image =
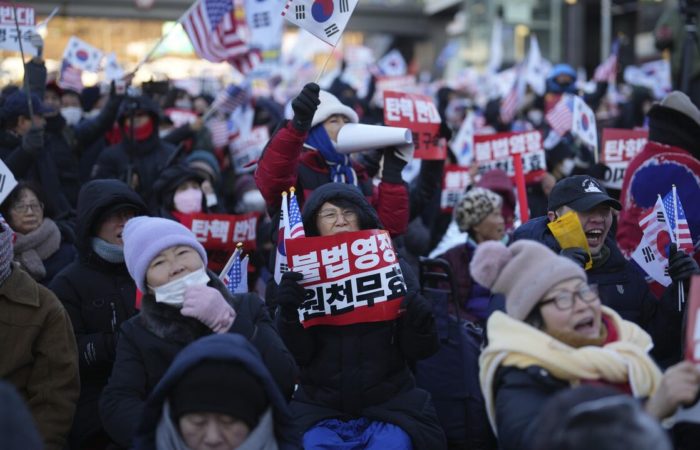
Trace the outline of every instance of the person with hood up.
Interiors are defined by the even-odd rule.
[[[204,337],[185,347],[177,356],[149,397],[144,410],[144,415],[134,440],[134,450],[209,450],[213,448],[224,450],[270,450],[299,448],[293,433],[293,419],[286,401],[256,349],[243,336],[232,334],[222,334]]]
[[[48,285],[57,273],[76,258],[76,250],[73,244],[73,231],[63,223],[56,223],[49,215],[54,216],[46,211],[43,193],[39,187],[27,182],[20,182],[0,206],[0,212],[15,233],[14,247],[15,261],[33,278],[44,285]]]
[[[488,344],[480,356],[480,381],[491,425],[499,440],[499,448],[504,450],[533,448],[539,418],[544,405],[557,392],[582,384],[606,385],[645,401],[645,410],[660,420],[672,415],[679,405],[694,402],[700,384],[700,370],[687,361],[670,368],[663,376],[647,353],[653,344],[649,335],[636,325],[621,318],[615,311],[602,305],[595,288],[588,285],[585,270],[569,259],[558,255],[540,243],[524,240],[507,247],[498,242],[490,241],[479,245],[470,266],[473,278],[491,291],[505,296],[505,312],[497,311],[490,316],[487,325]]]
[[[335,147],[340,129],[347,123],[357,123],[359,119],[356,112],[343,104],[331,94],[321,90],[317,84],[309,82],[292,102],[293,119],[285,123],[273,136],[264,150],[255,173],[255,180],[268,206],[271,215],[279,210],[281,202],[281,193],[294,186],[301,207],[312,191],[322,185],[333,182],[358,186],[371,202],[383,223],[392,236],[402,235],[408,226],[409,212],[408,190],[401,177],[401,171],[408,162],[405,155],[396,148],[390,147],[384,150],[381,180],[376,190],[364,167],[345,154],[337,152]]]
[[[60,302],[52,292],[32,279],[30,275],[13,263],[12,231],[6,224],[0,223],[0,378],[14,385],[27,404],[42,437],[46,450],[64,450],[79,394],[78,355],[74,334],[69,317]],[[0,442],[5,443],[4,434]]]
[[[160,139],[158,130],[159,118],[159,106],[149,98],[143,95],[139,97],[127,98],[121,104],[117,118],[122,137],[121,142],[102,151],[93,169],[93,178],[115,178],[123,181],[143,197],[149,206],[154,206],[154,199],[152,193],[153,186],[160,174],[168,165],[175,154],[176,150],[174,146]]]
[[[182,164],[175,164],[168,167],[160,173],[158,180],[153,184],[153,195],[158,208],[154,211],[158,216],[181,222],[186,215],[209,212],[202,187],[202,183],[205,179],[200,173]]]
[[[563,179],[556,184],[551,192],[548,203],[548,215],[531,220],[517,229],[513,239],[532,239],[544,244],[552,250],[570,258],[583,268],[588,260],[588,254],[583,248],[577,247],[562,249],[547,224],[572,210],[576,213],[583,229],[592,258],[592,267],[586,271],[590,283],[598,285],[600,298],[604,305],[613,309],[625,319],[635,323],[647,331],[653,337],[655,346],[651,354],[662,367],[667,367],[681,359],[681,333],[683,314],[677,307],[677,283],[671,284],[660,301],[651,292],[642,273],[634,264],[623,257],[610,231],[613,225],[614,211],[619,211],[620,203],[609,196],[604,187],[594,178],[582,174]],[[682,252],[676,252],[669,267],[669,276],[675,281],[686,280],[697,270],[697,264],[687,255]]]
[[[298,309],[304,299],[304,288],[298,283],[304,278],[301,273],[289,271],[284,274],[275,298],[280,308],[277,324],[281,335],[301,368],[301,377],[291,405],[305,449],[342,448],[389,448],[446,449],[445,438],[427,392],[417,388],[408,362],[428,357],[436,352],[439,345],[431,306],[419,292],[417,280],[403,258],[398,257],[407,287],[404,303],[405,313],[396,320],[340,326],[320,325],[304,329],[299,320]],[[383,228],[376,213],[358,187],[339,183],[328,183],[318,188],[307,198],[302,215],[306,236],[327,236],[362,230]]]
[[[104,427],[110,437],[122,447],[129,447],[138,425],[145,401],[176,356],[185,346],[202,337],[213,334],[232,333],[242,335],[255,346],[285,396],[291,396],[296,373],[294,361],[276,331],[260,298],[253,294],[231,294],[215,274],[206,270],[207,254],[190,230],[173,220],[151,217],[135,217],[127,222],[123,232],[124,256],[127,268],[138,289],[143,293],[140,313],[122,324],[117,344],[116,357],[111,375],[100,399],[100,413]]]
[[[127,270],[124,258],[122,234],[125,224],[130,218],[147,214],[147,208],[141,197],[120,180],[93,180],[82,187],[78,201],[77,236],[79,258],[67,266],[54,278],[49,287],[62,302],[71,320],[79,351],[81,390],[70,439],[72,448],[82,448],[96,442],[104,442],[108,439],[102,428],[98,408],[99,398],[106,384],[114,362],[118,335],[121,324],[136,314],[136,287]]]

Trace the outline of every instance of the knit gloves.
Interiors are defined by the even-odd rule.
[[[276,295],[276,302],[280,307],[280,312],[283,318],[288,321],[298,321],[298,309],[304,299],[304,289],[299,283],[303,278],[303,274],[297,272],[289,271],[283,274]]]
[[[673,243],[670,247],[669,256],[668,273],[673,282],[683,281],[687,280],[692,276],[700,273],[700,269],[696,261],[689,255],[682,251],[677,251],[677,244]]]
[[[320,103],[319,95],[320,89],[316,83],[307,83],[300,93],[292,102],[292,108],[294,112],[294,117],[292,121],[294,128],[301,132],[306,132],[310,129],[314,115]]]
[[[233,323],[236,317],[236,312],[225,300],[222,295],[217,289],[205,285],[189,286],[186,290],[182,309],[179,311],[183,316],[195,318],[208,327],[215,333],[223,333],[227,332]]]
[[[560,255],[568,258],[577,264],[581,267],[584,268],[589,259],[589,256],[585,249],[578,247],[572,247],[564,249],[560,250]]]

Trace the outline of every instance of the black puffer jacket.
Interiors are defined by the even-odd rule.
[[[149,206],[153,206],[152,187],[162,171],[170,162],[176,151],[174,146],[160,139],[158,130],[159,114],[159,106],[146,96],[134,98],[129,98],[123,101],[119,111],[118,118],[123,140],[118,144],[104,149],[98,159],[93,171],[93,178],[115,178],[124,181],[135,189],[146,201]],[[153,130],[149,138],[143,141],[133,141],[131,136],[124,128],[124,121],[135,111],[146,111],[150,116],[153,122]]]
[[[444,438],[428,394],[417,388],[408,366],[409,361],[425,358],[436,352],[439,345],[434,320],[419,331],[400,318],[393,321],[336,326],[321,325],[304,329],[298,321],[289,321],[279,314],[278,323],[279,331],[301,368],[301,380],[292,405],[293,412],[299,421],[302,433],[324,418],[339,417],[345,419],[361,417],[393,423],[403,428],[411,437],[415,448],[443,448]],[[359,221],[361,229],[381,228],[377,214],[357,187],[344,184],[328,183],[315,189],[304,205],[303,220],[307,236],[318,235],[315,224],[316,213],[325,202],[334,199],[345,199],[357,205],[361,211]],[[419,295],[417,279],[408,265],[400,258],[401,267],[407,284],[408,296]]]
[[[55,277],[49,287],[61,301],[69,314],[77,340],[80,366],[81,392],[73,428],[72,439],[87,438],[101,429],[98,412],[98,400],[111,372],[116,350],[117,333],[121,324],[135,314],[135,301],[136,287],[128,272],[124,263],[110,263],[96,254],[91,245],[91,240],[95,235],[95,228],[103,214],[115,206],[126,205],[132,206],[139,215],[146,213],[146,207],[139,195],[118,180],[95,180],[85,185],[80,193],[78,204],[77,242],[79,259],[66,267]]]
[[[156,303],[153,294],[146,294],[142,300],[142,309],[140,314],[122,324],[115,362],[112,374],[100,400],[100,414],[109,436],[122,447],[129,447],[137,429],[147,397],[158,383],[179,351],[194,340],[212,333],[210,329],[197,320],[180,314],[180,310],[168,305]],[[254,294],[231,295],[223,284],[213,272],[209,272],[209,286],[217,288],[236,312],[236,318],[228,332],[240,334],[253,344],[260,354],[263,361],[286,398],[290,398],[296,376],[296,365],[273,326],[260,298]]]

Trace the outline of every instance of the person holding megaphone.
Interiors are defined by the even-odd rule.
[[[293,118],[283,124],[273,136],[264,150],[255,173],[255,179],[272,216],[280,209],[281,193],[294,185],[300,205],[315,188],[327,183],[335,182],[355,185],[360,188],[377,212],[382,223],[392,236],[397,236],[406,232],[409,215],[408,190],[401,177],[401,172],[412,156],[411,138],[408,130],[389,127],[358,125],[358,114],[315,83],[308,83],[292,102]],[[383,158],[379,185],[375,188],[364,166],[352,158],[347,152],[383,148]]]

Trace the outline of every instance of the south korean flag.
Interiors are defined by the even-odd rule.
[[[359,0],[288,0],[282,12],[282,16],[292,23],[304,29],[325,42],[334,47],[337,45],[344,30]]]

